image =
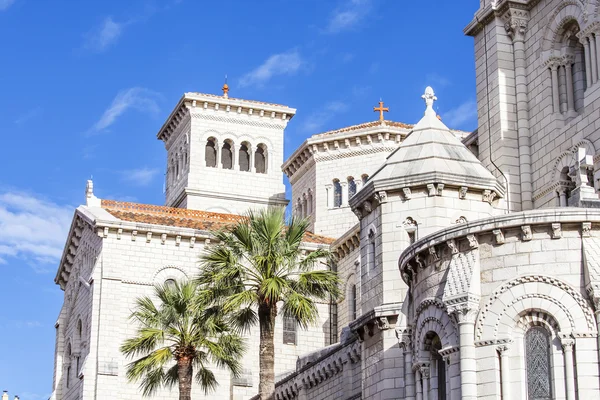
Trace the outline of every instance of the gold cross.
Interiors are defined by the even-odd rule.
[[[383,111],[384,112],[389,112],[389,108],[387,107],[383,107],[383,101],[379,101],[379,107],[374,107],[374,112],[379,111],[380,115],[378,120],[383,121],[384,119]]]

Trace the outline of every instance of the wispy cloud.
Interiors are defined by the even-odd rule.
[[[0,0],[0,11],[4,11],[14,4],[15,0]]]
[[[35,328],[42,327],[43,325],[40,321],[34,320],[14,320],[5,325],[10,328],[22,329],[25,328]]]
[[[73,213],[73,208],[68,206],[58,204],[36,196],[17,191],[0,193],[0,263],[6,263],[9,258],[14,257],[26,260],[39,272],[46,272],[49,264],[56,264],[60,258]]]
[[[369,12],[371,7],[371,0],[350,0],[345,2],[345,4],[335,10],[332,14],[324,31],[326,33],[335,34],[356,28]]]
[[[260,66],[242,76],[239,82],[240,87],[255,86],[261,86],[268,82],[272,77],[280,75],[285,75],[289,76],[298,73],[305,64],[305,62],[297,50],[293,50],[286,52],[272,55],[265,60]]]
[[[150,184],[159,172],[159,170],[155,168],[148,168],[144,167],[142,168],[127,170],[121,172],[123,181],[138,186],[146,186]]]
[[[477,105],[476,101],[472,100],[468,100],[457,107],[446,112],[442,113],[443,121],[449,128],[456,129],[461,129],[464,124],[475,121],[477,117]]]
[[[447,78],[436,73],[431,73],[426,75],[426,85],[434,87],[447,87],[447,86],[451,85],[451,81]]]
[[[21,125],[37,117],[42,114],[42,108],[40,107],[36,107],[18,116],[17,117],[14,122],[17,125]]]
[[[98,26],[93,29],[85,35],[85,42],[84,47],[92,51],[100,53],[106,50],[118,40],[122,33],[124,27],[126,23],[119,23],[109,16]]]
[[[101,117],[88,132],[88,134],[98,133],[107,129],[123,114],[127,111],[132,108],[138,111],[154,114],[159,112],[158,100],[160,96],[159,94],[146,88],[135,87],[120,91],[113,100],[110,106],[106,109]]]
[[[345,103],[340,101],[333,101],[328,103],[321,109],[309,115],[303,125],[303,130],[309,133],[316,133],[320,131],[327,122],[331,120],[334,116],[343,112],[347,110],[349,106]]]

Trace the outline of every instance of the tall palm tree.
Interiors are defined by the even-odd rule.
[[[330,259],[329,250],[321,249],[302,255],[301,245],[308,226],[307,220],[292,218],[286,226],[283,208],[271,208],[266,210],[248,213],[245,218],[229,229],[215,233],[219,242],[201,257],[201,271],[197,281],[211,293],[213,302],[223,307],[226,312],[233,317],[230,321],[234,327],[244,330],[258,323],[260,332],[259,364],[260,368],[259,391],[261,400],[273,400],[275,391],[274,372],[274,332],[276,317],[280,311],[284,317],[294,318],[302,328],[317,322],[318,316],[316,300],[329,301],[339,297],[339,281],[336,273],[326,268],[316,269],[318,265]]]
[[[127,366],[127,378],[131,381],[141,381],[140,387],[144,396],[152,395],[161,387],[172,387],[179,384],[179,400],[190,400],[194,369],[196,370],[195,378],[206,394],[219,384],[209,366],[214,365],[228,369],[235,377],[240,371],[239,360],[244,350],[243,340],[236,334],[230,331],[220,314],[214,312],[214,307],[208,308],[203,300],[203,296],[195,282],[189,281],[155,286],[154,292],[158,305],[148,296],[137,298],[136,307],[129,318],[139,325],[135,335],[124,342],[121,347],[121,352],[130,357],[140,357]]]

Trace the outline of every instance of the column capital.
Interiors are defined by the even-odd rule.
[[[474,324],[479,310],[478,305],[470,303],[462,303],[454,305],[447,306],[448,312],[450,315],[459,325],[467,323]]]
[[[502,355],[508,355],[508,351],[510,348],[511,343],[509,342],[507,343],[503,343],[496,346],[496,350]]]
[[[420,363],[419,366],[419,370],[421,373],[423,377],[428,378],[430,377],[430,364],[428,363]]]
[[[567,337],[561,337],[560,341],[563,348],[563,351],[568,352],[568,351],[572,351],[574,344],[575,346],[575,341],[573,338]]]
[[[550,56],[544,63],[545,66],[553,71],[557,70],[558,68],[559,67],[565,64],[564,59],[563,57],[557,56]]]
[[[509,8],[506,12],[502,17],[505,23],[504,26],[507,33],[513,42],[524,41],[526,32],[527,32],[529,19],[529,12],[526,10],[518,8]]]

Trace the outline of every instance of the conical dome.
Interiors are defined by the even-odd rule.
[[[385,190],[388,186],[399,187],[407,187],[431,183],[444,183],[445,185],[462,186],[473,188],[495,190],[499,195],[503,192],[496,179],[492,174],[462,142],[438,118],[433,108],[433,103],[436,98],[432,88],[428,87],[422,97],[425,101],[427,106],[424,116],[395,151],[388,156],[385,162],[369,179],[380,190]]]

